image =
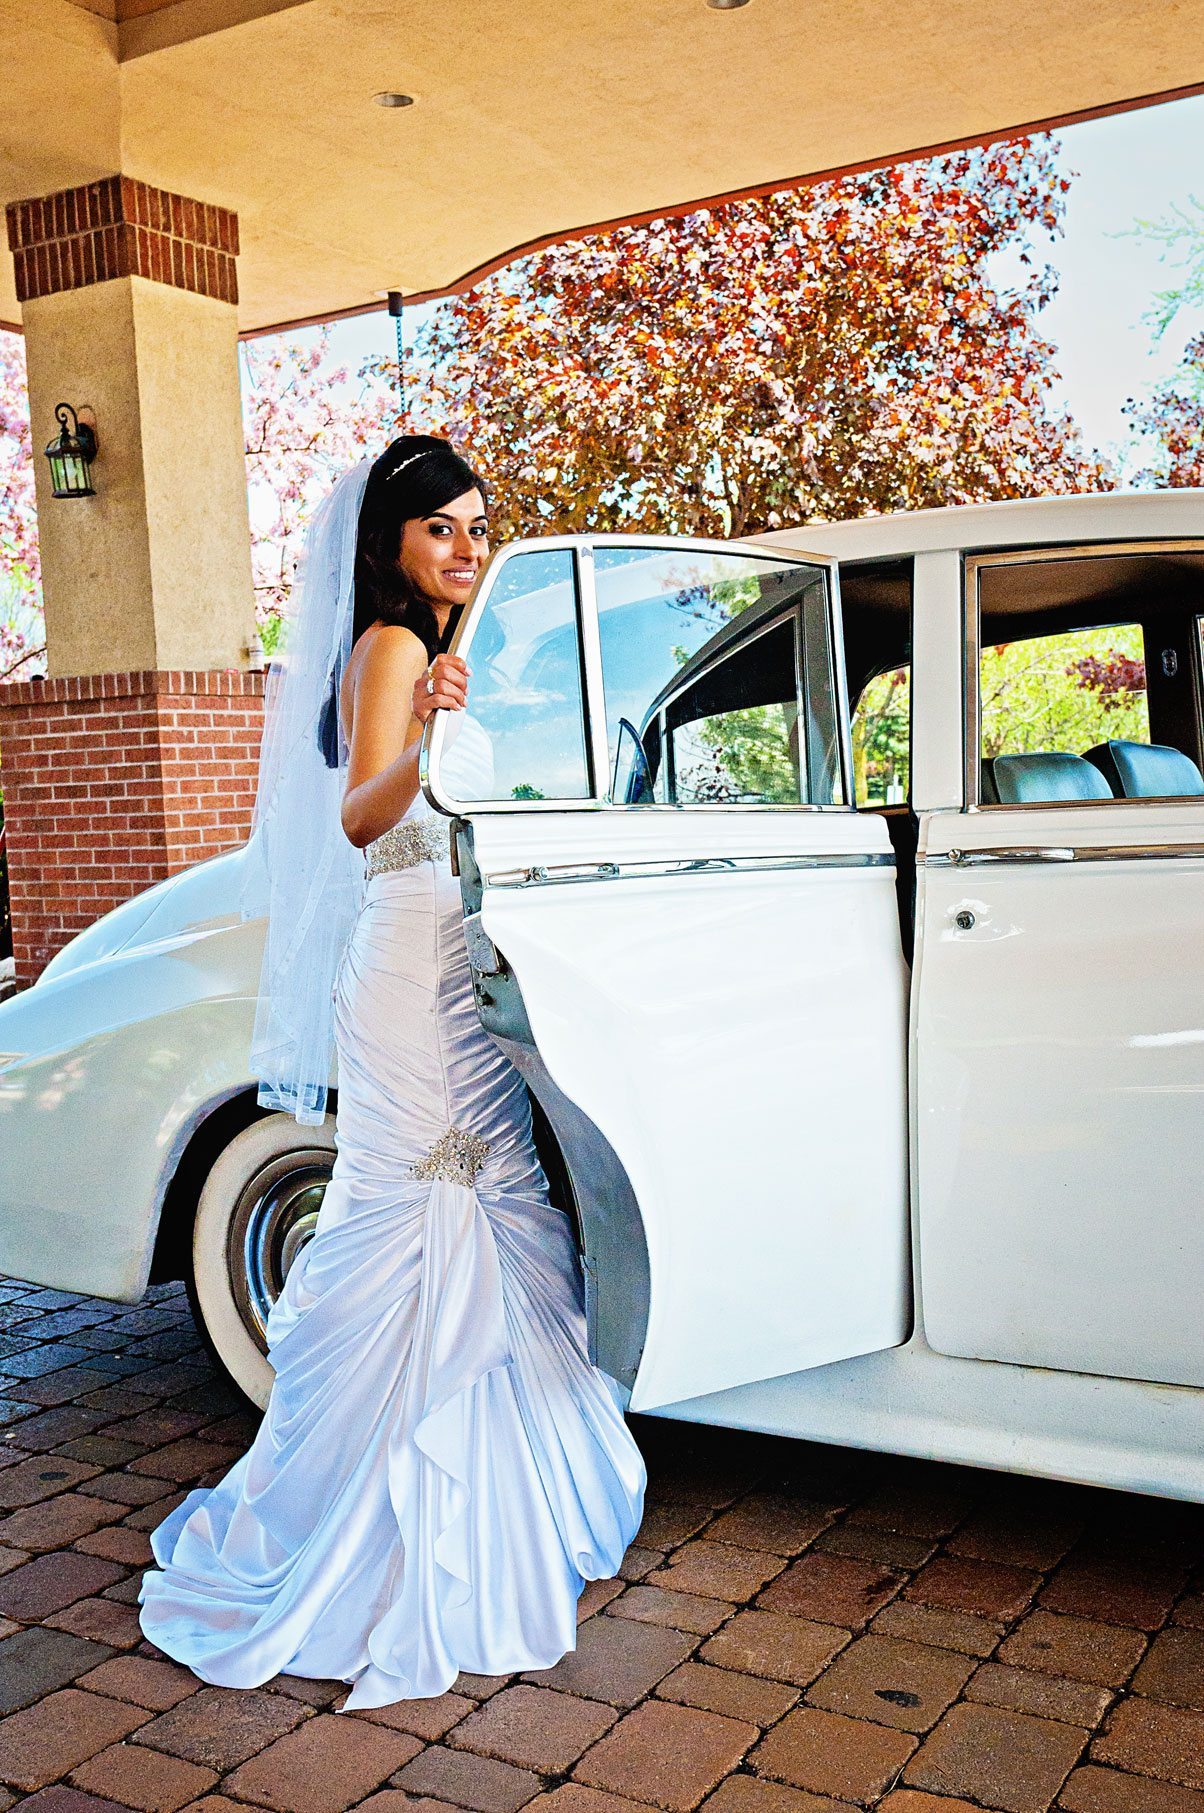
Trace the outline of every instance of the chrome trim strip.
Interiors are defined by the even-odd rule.
[[[512,888],[616,880],[675,877],[706,874],[861,868],[895,868],[893,852],[842,852],[804,855],[772,855],[748,857],[717,857],[549,865],[491,872],[482,878],[486,888]]]
[[[952,849],[948,852],[927,855],[923,858],[924,866],[959,868],[1037,864],[1069,864],[1073,863],[1184,859],[1204,859],[1204,843],[1181,843],[1081,846],[1020,846],[971,850]]]
[[[609,804],[611,766],[607,727],[601,642],[597,616],[596,585],[593,546],[583,542],[574,551],[577,617],[580,654],[583,671],[583,701],[593,800]]]

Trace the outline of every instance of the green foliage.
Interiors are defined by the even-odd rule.
[[[1136,625],[1076,631],[984,649],[981,664],[982,756],[989,759],[999,754],[1059,750],[1077,754],[1110,737],[1149,741],[1141,630]]]

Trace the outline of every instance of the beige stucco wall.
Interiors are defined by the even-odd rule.
[[[50,673],[57,675],[135,670],[243,667],[252,618],[250,552],[237,359],[236,315],[233,306],[132,277],[31,301],[23,309],[37,477],[37,499]],[[52,410],[61,399],[94,413],[99,444],[93,500],[64,501],[51,498],[48,465],[39,452],[56,431]]]

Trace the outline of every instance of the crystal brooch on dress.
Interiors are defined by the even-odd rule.
[[[490,1151],[490,1143],[479,1136],[453,1126],[436,1141],[425,1158],[413,1166],[413,1176],[425,1180],[444,1180],[471,1188]]]

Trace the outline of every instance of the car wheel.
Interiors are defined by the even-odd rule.
[[[196,1319],[218,1363],[238,1389],[257,1406],[266,1406],[273,1375],[267,1356],[266,1320],[292,1264],[312,1235],[335,1156],[333,1117],[318,1127],[301,1127],[291,1116],[276,1113],[256,1121],[231,1140],[213,1164],[200,1195],[193,1230],[189,1293]]]

